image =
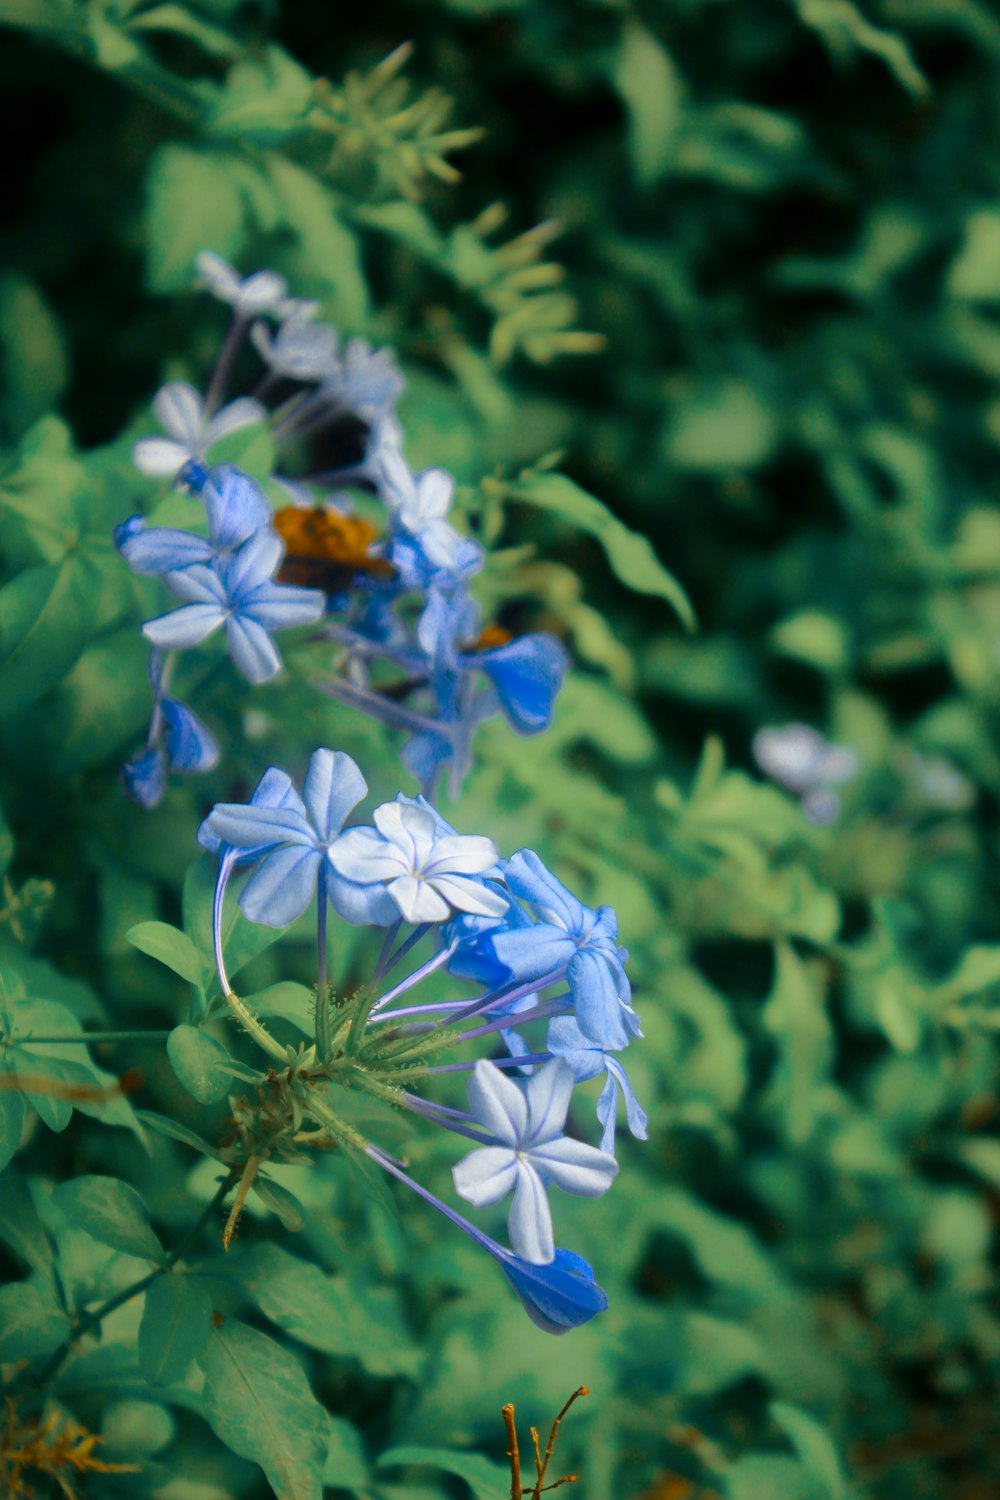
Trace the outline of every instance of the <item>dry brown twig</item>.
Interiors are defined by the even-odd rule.
[[[502,1409],[501,1414],[505,1425],[508,1443],[507,1452],[511,1473],[511,1500],[539,1500],[542,1494],[567,1484],[577,1482],[578,1476],[574,1474],[565,1475],[549,1484],[544,1484],[561,1422],[577,1399],[589,1394],[589,1388],[582,1386],[572,1393],[554,1420],[544,1454],[541,1450],[539,1434],[535,1426],[529,1429],[534,1452],[536,1477],[533,1487],[527,1491],[522,1483],[520,1454],[515,1419],[515,1409],[513,1403],[507,1403]]]

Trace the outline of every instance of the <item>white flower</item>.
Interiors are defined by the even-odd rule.
[[[333,328],[326,324],[312,322],[316,304],[303,303],[293,305],[274,334],[263,323],[255,323],[251,330],[251,340],[261,357],[274,373],[303,381],[325,379],[337,369],[337,338]]]
[[[244,278],[220,256],[210,251],[203,251],[197,255],[195,264],[202,284],[219,300],[229,303],[238,315],[246,317],[279,310],[286,297],[287,287],[285,280],[277,273],[266,270],[254,273]]]
[[[184,465],[193,460],[201,459],[213,444],[228,433],[263,419],[267,414],[260,402],[248,397],[236,399],[207,419],[203,397],[191,386],[182,382],[173,382],[162,387],[153,401],[153,409],[161,425],[169,436],[140,439],[133,447],[133,462],[140,472],[150,476],[175,476]]]
[[[398,465],[390,456],[386,477],[389,495],[387,504],[395,504],[395,514],[399,525],[419,542],[424,555],[434,567],[453,569],[458,567],[469,544],[445,519],[450,510],[454,492],[454,478],[444,470],[433,468],[413,476],[400,459]]]
[[[754,738],[752,747],[755,759],[763,771],[791,791],[802,793],[829,783],[839,783],[851,780],[860,768],[859,756],[853,748],[828,742],[818,730],[806,724],[791,723],[783,726],[761,729]]]
[[[619,1169],[613,1156],[563,1134],[574,1081],[573,1070],[558,1057],[544,1064],[521,1086],[488,1061],[478,1061],[468,1088],[472,1118],[489,1132],[496,1142],[473,1151],[452,1168],[457,1193],[477,1207],[495,1204],[514,1191],[508,1223],[511,1245],[522,1258],[539,1265],[553,1261],[555,1253],[552,1220],[545,1188],[550,1182],[577,1196],[596,1197],[608,1191]]]
[[[365,827],[347,830],[332,846],[328,857],[336,872],[359,885],[382,883],[405,920],[414,923],[446,921],[457,911],[500,917],[509,909],[506,898],[480,880],[469,878],[487,872],[498,860],[497,845],[489,838],[443,832],[432,810],[401,800],[379,806],[374,813],[375,828]]]

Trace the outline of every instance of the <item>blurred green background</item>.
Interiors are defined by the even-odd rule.
[[[513,848],[531,843],[584,899],[616,905],[646,1035],[628,1063],[652,1123],[647,1145],[623,1141],[621,1181],[601,1204],[559,1204],[559,1239],[590,1258],[612,1300],[608,1314],[558,1342],[529,1327],[491,1267],[411,1203],[395,1219],[338,1173],[286,1169],[312,1215],[297,1237],[262,1218],[246,1230],[339,1273],[355,1318],[341,1352],[296,1350],[328,1409],[349,1424],[337,1492],[431,1500],[470,1493],[462,1477],[364,1464],[401,1443],[503,1456],[502,1402],[543,1426],[576,1384],[593,1388],[566,1424],[561,1455],[586,1500],[992,1500],[1000,1491],[996,1231],[1000,1205],[998,809],[1000,781],[1000,15],[979,0],[385,0],[379,6],[0,0],[0,102],[7,141],[0,272],[0,807],[0,965],[91,1022],[160,1025],[182,1019],[186,989],[126,943],[137,920],[176,919],[198,817],[275,762],[298,772],[319,742],[356,754],[380,795],[400,785],[396,745],[308,691],[309,661],[258,693],[212,664],[192,681],[225,748],[221,768],[146,815],[122,800],[115,775],[148,716],[140,592],[110,547],[110,527],[154,495],[127,460],[162,379],[206,380],[225,320],[191,289],[194,253],[212,247],[246,271],[273,265],[348,333],[395,347],[408,379],[401,409],[410,461],[453,469],[464,513],[499,549],[483,584],[483,604],[563,634],[578,661],[550,734],[526,744],[492,724],[453,820]],[[141,1186],[159,1223],[183,1227],[206,1182],[183,1147],[158,1143],[155,1172],[129,1137],[85,1121],[66,1136],[35,1135],[21,1166],[32,1173],[115,1172]],[[137,1478],[81,1480],[81,1493],[203,1500],[263,1494],[259,1472],[221,1449],[199,1418],[182,1412]],[[800,721],[858,755],[833,821],[819,825],[754,763],[757,732]],[[123,1401],[163,1412],[106,1359],[77,1385],[79,1418],[115,1432]],[[146,1070],[144,1104],[210,1129],[156,1052],[125,1060],[108,1050],[101,1065]],[[448,1143],[406,1137],[407,1154],[439,1189],[447,1183]],[[306,943],[259,959],[258,982],[306,975]],[[636,535],[647,537],[693,604],[698,629],[684,630],[667,580]],[[345,937],[339,955],[346,979],[360,961]],[[408,40],[394,79],[377,65]]]

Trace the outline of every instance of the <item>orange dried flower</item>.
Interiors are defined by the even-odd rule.
[[[320,588],[333,592],[349,584],[351,575],[361,572],[374,576],[392,576],[392,566],[383,558],[370,555],[369,548],[379,538],[377,528],[363,518],[345,515],[336,510],[287,506],[274,513],[274,525],[288,548],[278,575],[280,582]]]

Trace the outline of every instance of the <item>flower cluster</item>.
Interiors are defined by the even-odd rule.
[[[317,1140],[361,1152],[414,1191],[470,1236],[501,1265],[533,1320],[556,1333],[584,1322],[607,1304],[585,1260],[556,1246],[547,1189],[593,1198],[607,1192],[619,1170],[613,1154],[618,1096],[623,1095],[632,1134],[645,1139],[646,1119],[617,1056],[639,1032],[613,910],[583,906],[528,849],[504,861],[491,838],[458,834],[423,798],[403,796],[374,810],[371,825],[344,827],[368,787],[350,756],[321,748],[312,754],[300,796],[285,772],[270,767],[247,804],[218,804],[203,823],[198,840],[219,857],[215,907],[216,956],[223,993],[232,1010],[279,1062],[290,1059],[233,992],[226,974],[222,942],[224,896],[234,874],[249,872],[236,899],[248,919],[284,929],[317,900],[318,998],[315,1041],[305,1072],[289,1073],[297,1128],[304,1114],[318,1125]],[[474,1143],[452,1171],[456,1192],[476,1209],[511,1198],[508,1250],[408,1175],[403,1164],[354,1132],[336,1113],[336,1086],[367,1091]],[[382,929],[381,953],[370,982],[351,1000],[333,1001],[327,992],[327,922],[330,907],[348,923]],[[566,1133],[573,1086],[604,1073],[608,1077],[597,1107],[604,1133],[599,1148]],[[418,1084],[455,1072],[469,1072],[468,1109],[455,1108],[416,1090]],[[507,1048],[501,1056],[439,1060],[469,1045]],[[464,993],[443,997],[438,983],[421,999],[417,992],[433,976]]]
[[[283,278],[266,270],[245,278],[208,252],[197,259],[203,283],[232,309],[232,322],[204,396],[184,382],[164,385],[152,404],[165,436],[140,439],[133,460],[143,474],[169,479],[203,501],[207,535],[128,520],[115,531],[120,552],[136,573],[159,576],[182,605],[145,624],[145,636],[162,652],[190,649],[221,628],[237,668],[254,684],[272,677],[281,667],[274,632],[308,624],[330,647],[330,671],[319,685],[330,696],[406,734],[402,761],[429,797],[445,768],[455,789],[469,766],[474,729],[497,712],[521,735],[546,729],[569,662],[561,641],[541,631],[513,638],[500,625],[483,625],[469,582],[484,565],[483,547],[451,524],[454,480],[441,468],[415,472],[406,465],[395,407],[404,382],[391,355],[356,338],[341,348],[333,328],[317,320],[317,304],[289,297]],[[255,424],[267,424],[279,453],[287,452],[300,473],[272,473],[268,487],[291,501],[274,512],[263,490],[237,468],[211,463],[214,445]],[[146,806],[158,801],[168,769],[203,770],[206,756],[185,758],[164,741],[164,711],[157,697],[147,745],[125,768],[126,788]],[[251,348],[265,366],[253,392],[222,404],[240,359]],[[375,503],[381,525],[351,509]],[[199,736],[209,745],[210,736],[185,709]]]
[[[764,728],[755,735],[752,746],[754,758],[762,771],[800,799],[803,812],[810,821],[822,827],[833,823],[841,812],[841,797],[834,787],[854,780],[861,767],[859,756],[852,747],[828,742],[818,730],[806,724],[791,723],[783,726]]]

